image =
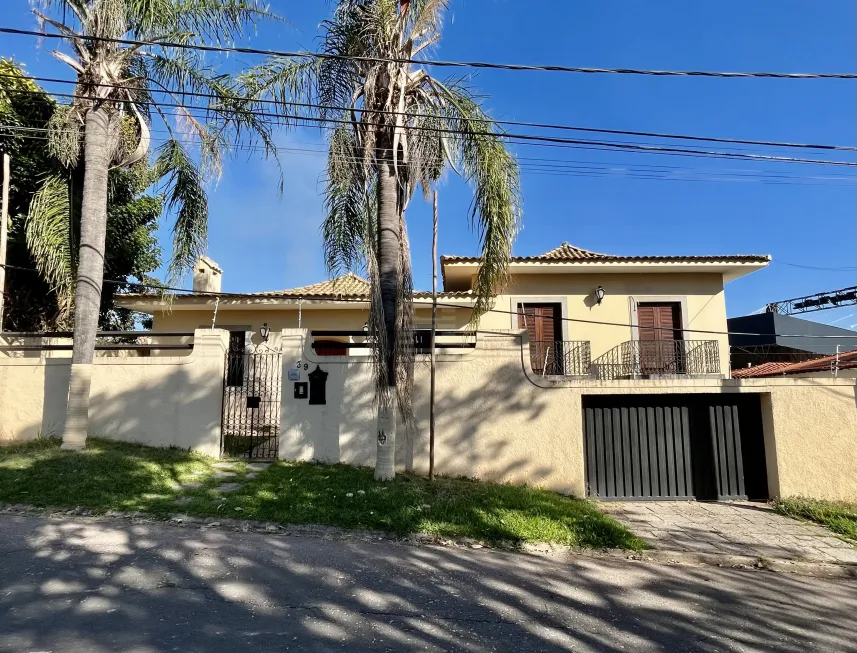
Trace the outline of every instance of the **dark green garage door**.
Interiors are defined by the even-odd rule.
[[[587,486],[589,496],[601,499],[746,499],[744,451],[747,446],[742,440],[742,421],[753,428],[751,453],[754,474],[764,473],[764,453],[757,450],[762,438],[758,397],[710,395],[584,396],[584,428]],[[754,483],[762,494],[766,493],[767,482],[754,478]]]

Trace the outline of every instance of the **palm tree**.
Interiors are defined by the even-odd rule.
[[[482,259],[475,283],[474,321],[489,308],[491,298],[506,278],[508,262],[520,215],[518,167],[496,128],[462,79],[438,80],[421,67],[408,63],[438,41],[447,0],[339,0],[331,20],[323,22],[322,59],[307,57],[272,62],[267,71],[255,70],[250,73],[258,95],[270,94],[286,112],[297,102],[317,107],[312,117],[331,130],[326,185],[326,217],[322,226],[327,267],[333,273],[366,266],[371,284],[370,332],[373,343],[378,419],[376,479],[393,479],[396,422],[395,403],[407,426],[411,423],[411,394],[413,373],[412,288],[409,252],[404,219],[406,207],[419,185],[427,198],[448,163],[472,184],[474,194],[470,218],[481,239]]]
[[[168,281],[180,280],[205,248],[208,210],[205,182],[220,173],[222,156],[233,141],[243,138],[262,144],[267,155],[277,156],[270,128],[245,100],[239,80],[207,66],[195,44],[231,42],[262,20],[277,18],[255,0],[42,0],[34,11],[40,22],[49,25],[69,41],[74,55],[56,51],[52,54],[73,69],[77,83],[72,103],[57,110],[50,124],[49,150],[69,168],[82,159],[84,170],[79,241],[74,292],[74,334],[71,373],[63,448],[81,449],[86,443],[90,383],[102,285],[110,169],[148,166],[152,120],[165,124],[170,136],[156,151],[153,179],[162,183],[167,208],[175,211],[173,254]],[[31,209],[29,218],[33,234],[47,233],[67,208],[62,206],[63,190],[55,178]],[[44,246],[45,255],[37,258],[43,271],[52,265],[50,248]],[[117,39],[143,42],[132,45],[117,43]],[[189,47],[170,47],[166,44],[182,44]]]

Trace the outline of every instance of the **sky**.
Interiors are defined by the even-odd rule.
[[[517,255],[539,255],[564,241],[599,252],[628,255],[667,254],[771,254],[775,261],[767,268],[726,285],[728,315],[752,313],[769,302],[857,284],[857,197],[854,168],[514,145],[512,149],[522,165],[523,223],[513,251]],[[857,3],[846,0],[658,0],[581,0],[563,2],[540,0],[451,0],[442,40],[431,56],[436,59],[585,67],[729,71],[854,72],[857,61]],[[466,71],[492,117],[505,120],[770,141],[857,145],[857,84],[852,80],[724,79],[484,70]],[[224,290],[234,292],[290,288],[326,279],[319,228],[323,213],[322,180],[325,134],[314,128],[277,133],[285,179],[284,192],[278,195],[276,169],[270,161],[242,152],[226,163],[221,180],[211,187],[208,254],[224,268]],[[330,15],[333,3],[326,0],[273,0],[270,8],[288,21],[264,26],[243,44],[275,50],[316,49],[321,21]],[[470,187],[450,170],[439,185],[439,251],[443,254],[478,255],[480,241],[469,228]],[[407,210],[416,288],[431,287],[431,209],[418,194]],[[35,75],[71,78],[71,70],[50,57],[52,42],[1,34],[0,56],[13,56]],[[27,29],[36,28],[28,0],[5,0],[1,25]],[[712,144],[710,149],[833,159],[829,152]],[[818,321],[857,327],[856,306],[809,315]],[[259,57],[211,55],[208,62],[228,68],[256,63]],[[519,127],[514,131],[586,138],[600,137]],[[170,222],[166,215],[158,233],[169,253]],[[615,136],[601,139],[642,142],[632,137]],[[67,92],[67,87],[43,84],[50,90]],[[837,157],[854,162],[854,152]]]

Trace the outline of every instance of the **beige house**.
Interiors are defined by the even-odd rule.
[[[436,467],[437,473],[535,485],[598,499],[763,499],[793,495],[857,501],[857,381],[846,378],[729,378],[724,284],[768,264],[767,256],[613,256],[564,245],[542,255],[512,259],[510,283],[474,331],[470,323],[477,258],[444,256],[437,362],[437,422]],[[366,281],[352,275],[292,290],[222,295],[222,269],[204,257],[193,275],[195,292],[165,304],[155,296],[127,295],[119,299],[125,307],[153,314],[157,342],[186,339],[192,350],[159,350],[146,357],[98,358],[94,367],[90,419],[93,434],[158,445],[190,448],[212,454],[374,465],[376,448],[374,390],[365,332],[368,294]],[[0,438],[27,438],[61,430],[69,371],[68,358],[0,354]],[[428,340],[418,331],[414,392],[415,429],[401,430],[395,449],[399,464],[424,473],[428,465]],[[415,293],[417,326],[429,325],[429,293]],[[263,324],[271,333],[262,344]]]
[[[541,375],[610,378],[673,376],[729,377],[729,361],[724,284],[768,265],[768,256],[619,256],[596,253],[564,243],[539,256],[514,257],[511,264],[509,285],[479,322],[479,330],[528,329],[533,370]],[[303,328],[318,331],[361,331],[368,317],[368,282],[353,274],[295,289],[219,296],[223,272],[212,260],[203,256],[194,272],[194,293],[174,297],[168,305],[157,296],[127,295],[116,298],[120,306],[154,315],[154,331],[189,331],[216,326],[234,333],[233,346],[242,348],[258,337],[263,323],[276,335],[285,328]],[[480,259],[446,255],[440,259],[444,290],[439,293],[439,330],[471,330],[472,287]],[[431,293],[418,292],[414,296],[416,326],[429,326]],[[322,336],[322,341],[362,342],[360,335]],[[342,349],[319,342],[318,351],[339,354]]]

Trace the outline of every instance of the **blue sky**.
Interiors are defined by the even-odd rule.
[[[832,268],[854,267],[857,248],[857,194],[854,186],[799,179],[787,184],[760,183],[758,172],[855,178],[855,169],[538,147],[514,146],[523,166],[524,221],[514,252],[521,255],[541,253],[565,240],[596,251],[623,254],[772,254],[775,262],[768,269],[727,285],[729,315],[745,314],[771,301],[855,284],[856,270],[810,270],[785,264]],[[855,72],[857,7],[847,0],[754,0],[683,1],[579,0],[573,2],[501,0],[453,0],[436,58],[594,67],[804,72]],[[649,77],[482,71],[471,80],[494,118],[584,126],[762,140],[856,145],[857,85],[852,81]],[[326,164],[322,153],[293,150],[322,150],[325,136],[317,130],[301,129],[278,135],[286,177],[285,193],[279,198],[272,163],[242,154],[227,163],[223,176],[211,193],[209,254],[224,267],[224,290],[247,291],[292,287],[326,278],[319,233],[322,208],[320,176]],[[329,15],[332,4],[324,0],[274,0],[271,7],[291,22],[265,27],[248,42],[255,47],[276,49],[315,48],[319,22]],[[477,254],[477,237],[468,230],[469,187],[450,173],[440,185],[440,253]],[[28,37],[0,35],[0,54],[21,60],[33,74],[69,77],[71,72],[49,56],[50,45]],[[417,287],[430,286],[430,207],[417,197],[407,213]],[[561,173],[533,169],[540,157],[583,166],[609,164],[609,176],[581,176],[579,167]],[[28,0],[5,0],[2,25],[33,29]],[[813,318],[845,327],[857,323],[854,307],[816,314]],[[647,166],[668,166],[669,180],[638,179]],[[710,178],[719,172],[750,181],[687,181],[680,177]],[[765,150],[773,154],[808,156],[810,152]],[[169,230],[161,229],[168,250]]]

